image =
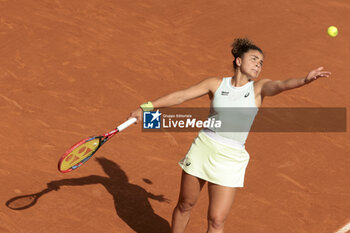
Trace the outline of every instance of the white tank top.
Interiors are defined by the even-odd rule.
[[[221,120],[222,123],[220,128],[210,127],[201,131],[211,138],[224,144],[236,147],[244,148],[244,145],[249,133],[251,126],[258,111],[255,101],[254,85],[254,81],[251,81],[240,87],[236,87],[231,84],[232,77],[225,77],[222,81],[219,87],[216,91],[212,100],[209,118],[213,118],[216,120]]]

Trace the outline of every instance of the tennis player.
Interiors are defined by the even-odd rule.
[[[224,233],[224,224],[232,205],[237,187],[243,187],[246,168],[250,157],[244,146],[250,129],[258,109],[262,104],[264,97],[277,95],[282,92],[307,85],[319,78],[330,76],[330,72],[323,71],[323,66],[313,70],[304,77],[284,80],[257,79],[262,69],[264,57],[262,50],[246,38],[236,38],[232,46],[234,76],[222,78],[216,77],[208,78],[191,87],[168,94],[153,101],[143,104],[137,109],[132,112],[130,117],[136,117],[138,123],[142,118],[142,111],[177,105],[189,100],[211,93],[211,109],[213,113],[208,116],[222,121],[227,126],[233,129],[238,125],[247,125],[247,132],[223,132],[214,127],[202,129],[192,144],[187,154],[178,164],[183,168],[179,198],[172,217],[172,233],[183,233],[189,221],[191,211],[194,206],[205,183],[208,182],[209,203],[208,214],[208,224],[207,233]],[[240,112],[247,107],[257,111]],[[229,112],[220,110],[228,108],[238,110]]]

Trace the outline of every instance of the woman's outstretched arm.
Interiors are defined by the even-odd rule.
[[[276,95],[284,91],[300,87],[310,83],[315,80],[322,77],[329,77],[331,73],[327,71],[323,71],[323,67],[320,67],[316,69],[311,71],[305,78],[293,78],[285,80],[277,80],[273,81],[269,79],[260,80],[263,82],[262,85],[261,92],[262,96],[271,96]]]
[[[177,105],[189,100],[202,96],[209,93],[211,90],[211,92],[215,92],[215,87],[217,87],[220,82],[220,78],[207,78],[197,84],[185,89],[173,92],[164,96],[158,98],[153,101],[152,102],[153,107],[156,108],[167,107]],[[139,108],[130,113],[130,117],[136,117],[137,119],[137,123],[141,118],[142,112],[143,111]]]

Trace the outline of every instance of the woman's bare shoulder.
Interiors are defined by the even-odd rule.
[[[260,86],[267,82],[271,81],[273,80],[266,78],[262,78],[264,79],[260,79],[254,82],[254,83],[256,86]]]
[[[210,77],[205,80],[208,84],[208,86],[211,92],[214,93],[215,93],[215,92],[220,85],[222,81],[222,77]]]
[[[265,79],[260,79],[254,82],[254,88],[256,95],[261,95],[261,92],[263,85],[267,82],[271,81],[271,79],[263,78]]]
[[[206,80],[213,82],[218,82],[222,80],[222,77],[208,77],[210,78],[206,78]]]

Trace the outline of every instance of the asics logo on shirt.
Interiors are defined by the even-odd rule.
[[[243,96],[246,98],[249,96],[250,92],[248,92]]]

